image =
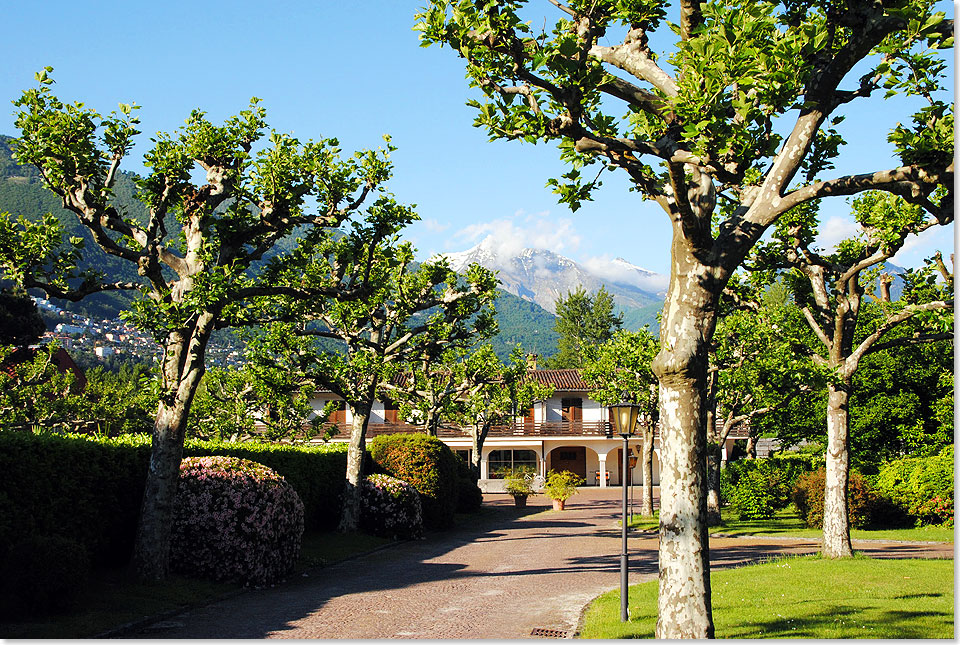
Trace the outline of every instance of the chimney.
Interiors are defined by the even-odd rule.
[[[534,353],[531,353],[526,355],[527,366],[529,370],[537,370],[537,365],[538,355]]]

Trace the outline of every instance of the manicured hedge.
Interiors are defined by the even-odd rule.
[[[80,435],[38,434],[16,431],[0,431],[0,471],[4,480],[0,492],[0,558],[7,547],[23,535],[61,535],[75,540],[86,548],[96,565],[122,565],[130,560],[144,487],[150,451],[150,437],[145,435],[125,435],[109,438]],[[266,444],[206,442],[187,440],[183,456],[227,455],[262,463],[283,476],[297,492],[305,505],[305,523],[308,530],[334,529],[339,520],[346,465],[346,444],[311,447]]]
[[[458,501],[458,467],[457,456],[438,438],[422,434],[379,435],[370,444],[370,451],[376,465],[388,474],[409,483],[420,493],[425,527],[436,529],[447,528],[453,524]]]

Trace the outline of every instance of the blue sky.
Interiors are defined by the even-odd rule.
[[[394,137],[396,174],[390,185],[400,201],[416,204],[422,220],[409,228],[407,236],[418,248],[420,257],[468,248],[490,234],[510,243],[550,249],[579,261],[596,263],[619,256],[652,271],[669,272],[669,223],[660,209],[631,192],[620,175],[607,173],[604,188],[575,215],[559,204],[544,182],[565,171],[553,146],[488,141],[485,133],[472,127],[473,111],[463,104],[474,95],[466,85],[462,63],[449,49],[420,48],[412,24],[419,2],[372,0],[360,3],[223,0],[146,2],[48,0],[44,2],[12,3],[4,8],[3,68],[0,72],[0,100],[11,101],[34,83],[33,74],[46,65],[54,66],[55,90],[63,100],[80,100],[105,113],[121,102],[141,104],[141,142],[125,167],[136,172],[151,133],[177,129],[193,108],[201,108],[217,121],[246,107],[251,96],[262,98],[271,127],[302,138],[338,137],[345,150],[379,146],[384,132]],[[842,129],[850,144],[838,172],[865,172],[895,166],[885,134],[866,128],[877,110],[889,107],[874,101],[871,110],[852,115]],[[914,242],[895,260],[913,267],[938,248],[948,253],[953,246],[953,226]],[[831,243],[850,230],[843,199],[824,209],[824,243]],[[0,111],[0,133],[16,135],[11,108]],[[954,13],[950,3],[941,3],[950,16]]]

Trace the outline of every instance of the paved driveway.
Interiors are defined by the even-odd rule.
[[[517,509],[506,495],[485,495],[485,507],[475,525],[433,535],[427,540],[404,543],[322,569],[274,589],[257,590],[190,611],[124,636],[156,638],[310,638],[314,639],[427,638],[525,638],[536,628],[574,631],[583,607],[594,597],[619,585],[620,489],[586,489],[569,501],[564,512],[549,511],[549,499],[531,496],[527,509]],[[785,553],[816,552],[817,540],[745,539],[717,538],[710,540],[713,567],[730,567]],[[630,537],[630,584],[657,578],[657,542],[655,537]],[[855,544],[855,548],[902,557],[953,557],[953,545]]]

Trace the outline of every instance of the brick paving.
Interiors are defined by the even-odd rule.
[[[527,638],[536,629],[574,631],[584,606],[598,594],[619,586],[620,518],[620,490],[589,488],[569,500],[565,512],[548,512],[550,501],[542,496],[530,497],[527,509],[516,509],[507,495],[485,495],[484,509],[472,525],[432,535],[426,540],[407,542],[321,569],[272,589],[256,590],[191,610],[124,635],[128,638],[297,638],[320,639],[424,638],[437,639],[478,638]],[[711,559],[713,568],[736,566],[788,553],[816,553],[818,540],[711,538]],[[953,557],[953,545],[855,542],[855,549],[880,557]],[[629,538],[631,584],[657,578],[657,541],[654,536],[640,535]]]

